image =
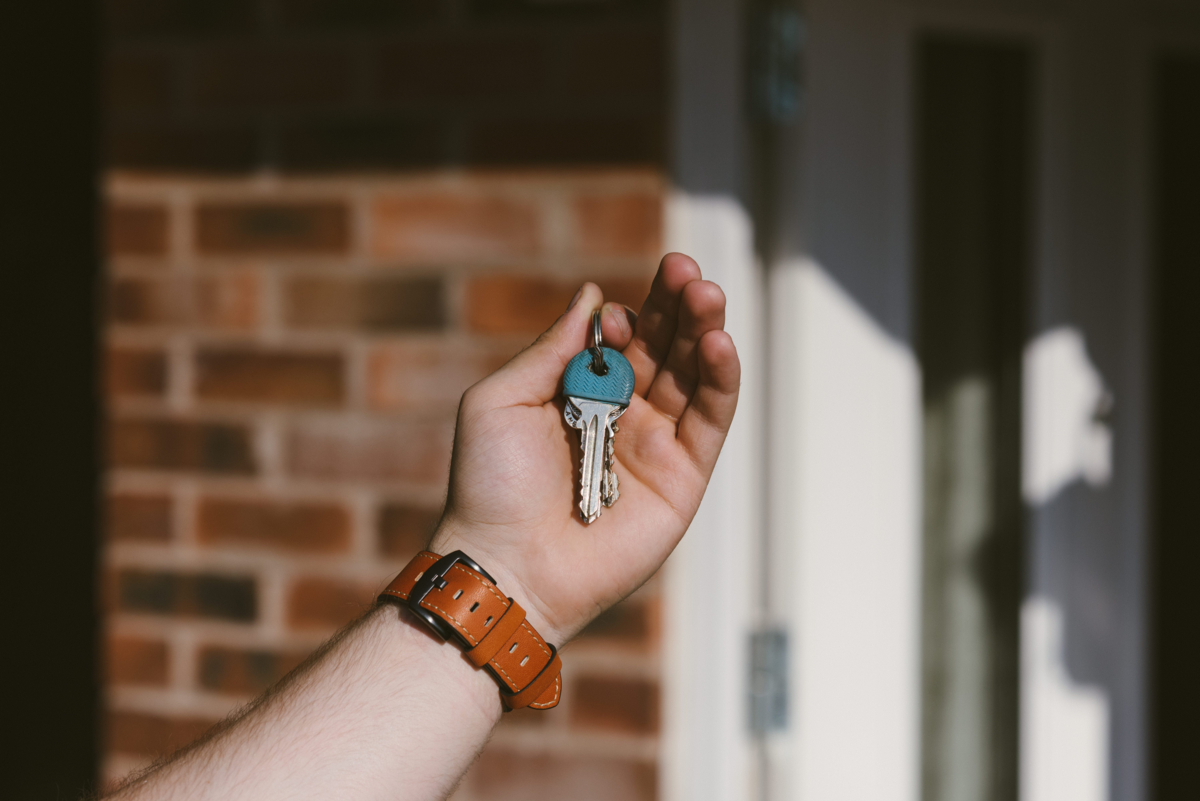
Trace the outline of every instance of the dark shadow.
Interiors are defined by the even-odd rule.
[[[289,174],[358,171],[390,171],[462,166],[495,167],[661,164],[666,159],[667,7],[663,0],[594,0],[566,3],[529,0],[108,0],[103,3],[105,28],[105,160],[108,167],[153,171],[241,174],[266,169]]]
[[[1200,55],[1166,55],[1155,64],[1156,182],[1155,271],[1154,460],[1152,588],[1152,762],[1156,785],[1152,797],[1164,801],[1200,797],[1200,776],[1195,769],[1196,726],[1200,716],[1200,683],[1197,679],[1200,585],[1195,572],[1200,564],[1200,539],[1195,502],[1200,479],[1200,379],[1200,316],[1195,308],[1200,295]]]
[[[97,274],[98,270],[98,11],[93,4],[29,3],[6,9],[2,44],[5,117],[0,218],[0,256],[4,277],[5,364],[3,434],[4,478],[4,689],[5,759],[0,794],[13,801],[74,799],[95,787],[99,741],[97,540],[98,470]]]

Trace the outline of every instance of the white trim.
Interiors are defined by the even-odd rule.
[[[916,365],[906,347],[889,336],[813,261],[777,268],[772,277],[772,345],[787,344],[772,365],[773,442],[780,442],[770,469],[780,508],[772,510],[772,536],[785,552],[781,563],[790,576],[794,721],[784,762],[773,772],[784,773],[780,797],[803,800],[914,801],[918,798],[919,682],[919,563],[918,488],[919,383]]]
[[[668,242],[671,249],[688,253],[698,261],[706,278],[721,284],[727,298],[726,328],[733,337],[742,363],[743,377],[737,415],[698,514],[684,540],[668,562],[666,577],[666,674],[661,797],[673,801],[736,801],[750,798],[753,779],[752,745],[747,730],[747,639],[753,619],[753,581],[758,567],[762,501],[760,429],[761,286],[753,256],[750,221],[738,203],[723,197],[693,197],[676,192],[668,208]]]

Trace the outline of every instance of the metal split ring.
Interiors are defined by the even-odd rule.
[[[602,376],[607,373],[607,367],[605,363],[602,348],[601,315],[601,310],[599,309],[592,312],[592,324],[593,344],[590,349],[593,357],[591,370],[595,375]]]

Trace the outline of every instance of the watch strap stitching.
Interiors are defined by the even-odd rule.
[[[526,615],[525,610],[518,604],[510,599],[510,605],[504,614],[492,625],[494,626],[473,648],[466,652],[469,659],[477,667],[481,667],[491,661],[511,638],[524,620]]]

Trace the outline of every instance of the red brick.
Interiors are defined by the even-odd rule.
[[[108,540],[121,541],[167,542],[171,539],[172,519],[172,502],[168,496],[121,493],[108,498],[106,533]]]
[[[304,203],[204,203],[197,210],[196,244],[199,251],[205,254],[333,254],[346,252],[349,244],[349,211],[344,203],[336,201],[315,201]]]
[[[591,622],[579,635],[579,642],[593,642],[614,645],[644,647],[650,644],[655,627],[649,603],[638,600],[626,600],[608,609]]]
[[[195,358],[195,390],[198,398],[213,401],[265,402],[277,404],[330,406],[341,403],[344,395],[344,365],[340,354],[269,351],[238,348],[211,348],[199,351]]]
[[[307,502],[275,502],[256,499],[208,498],[201,499],[198,510],[197,537],[205,545],[238,545],[274,548],[288,551],[333,553],[343,551],[349,547],[351,535],[351,520],[348,511],[338,504]]]
[[[163,206],[144,204],[120,204],[110,205],[107,211],[107,247],[111,254],[121,256],[164,256],[168,248],[168,212]]]
[[[193,717],[173,717],[126,711],[115,711],[108,714],[107,746],[109,751],[117,753],[145,755],[155,757],[168,754],[200,737],[218,722],[214,719]]]
[[[118,572],[114,581],[116,607],[128,612],[216,619],[237,622],[253,622],[257,616],[257,596],[256,583],[253,578],[201,572],[195,573],[161,570],[155,571],[149,570],[127,569]]]
[[[380,588],[350,581],[315,577],[297,579],[290,587],[287,598],[287,622],[292,629],[328,631],[339,627],[355,619],[368,610],[374,602],[376,593]]]
[[[106,684],[115,685],[140,685],[165,686],[168,676],[168,651],[166,642],[129,636],[115,636],[108,639]]]
[[[569,799],[573,801],[653,801],[656,797],[656,770],[653,763],[587,756],[565,756],[524,754],[493,747],[484,751],[464,781],[471,793],[489,801],[530,801],[534,799]]]
[[[399,409],[432,405],[455,406],[465,390],[503,365],[511,355],[509,351],[463,343],[428,342],[399,342],[378,346],[369,354],[367,379],[369,404],[378,409]]]
[[[480,258],[491,259],[532,256],[538,249],[538,225],[537,208],[526,200],[490,195],[440,192],[434,193],[380,197],[373,206],[373,251],[377,257],[410,261],[443,261]]]
[[[545,61],[544,47],[538,39],[522,36],[484,34],[425,41],[407,41],[382,54],[379,82],[380,94],[387,100],[409,101],[423,99],[443,102],[449,100],[535,97],[542,94],[550,71]]]
[[[132,325],[157,325],[180,324],[188,321],[186,289],[181,282],[161,279],[121,278],[114,281],[109,291],[109,311],[111,319],[117,323]]]
[[[273,48],[260,42],[247,49],[211,48],[201,51],[195,61],[189,83],[193,103],[199,109],[253,109],[335,105],[347,100],[351,90],[351,65],[348,53],[324,49]]]
[[[107,392],[112,397],[161,397],[166,390],[167,380],[167,363],[165,354],[161,351],[135,348],[114,348],[109,351],[106,362],[106,374]]]
[[[454,427],[450,420],[416,420],[412,421],[362,422],[357,424],[314,422],[299,425],[290,432],[287,441],[287,465],[292,474],[300,477],[337,480],[390,482],[402,481],[443,488],[447,479]]]
[[[547,328],[561,315],[583,281],[565,281],[537,276],[502,274],[477,276],[471,279],[467,287],[466,316],[469,327],[476,331],[486,333],[539,333]],[[603,279],[596,282],[603,291],[607,301],[614,301],[639,309],[649,291],[650,279]]]
[[[191,322],[199,327],[232,331],[250,331],[256,328],[260,319],[259,302],[261,291],[261,281],[256,273],[245,271],[231,271],[196,278],[191,284]]]
[[[255,695],[275,684],[307,657],[307,652],[293,651],[279,652],[264,650],[245,650],[212,646],[206,646],[199,652],[197,671],[200,686],[208,690],[235,695]]]
[[[304,277],[291,280],[285,288],[285,318],[289,326],[301,329],[361,329],[371,331],[401,331],[436,330],[444,327],[446,320],[443,282],[434,277],[352,280]]]
[[[642,257],[656,259],[660,256],[663,225],[663,198],[657,194],[641,193],[595,195],[577,198],[573,204],[579,251],[584,254],[597,256]]]
[[[618,731],[636,734],[652,734],[657,732],[659,727],[659,694],[657,685],[648,681],[636,679],[585,676],[575,679],[572,693],[571,718],[573,724],[580,727]]]
[[[441,510],[437,509],[400,504],[387,504],[380,509],[378,521],[379,549],[382,554],[404,560],[409,559],[425,548],[441,516]]]
[[[114,467],[177,470],[191,470],[224,474],[252,474],[257,470],[249,433],[244,427],[230,424],[154,419],[125,419],[113,422],[109,428],[108,445],[109,464]]]
[[[255,273],[246,271],[224,271],[217,274],[189,278],[121,278],[114,281],[110,291],[110,315],[114,322],[129,326],[174,327],[196,327],[226,331],[250,331],[258,325],[259,315],[260,280]]]
[[[561,706],[548,710],[539,710],[528,707],[507,712],[502,717],[499,725],[506,728],[513,727],[521,728],[554,726],[557,718],[565,716],[565,709]]]

